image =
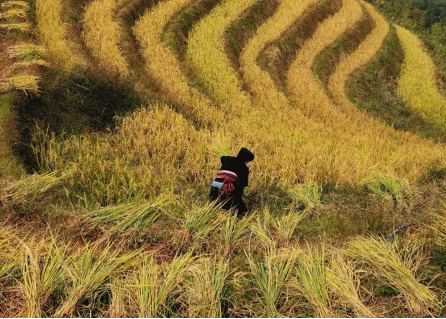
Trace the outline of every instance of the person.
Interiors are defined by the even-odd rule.
[[[250,172],[247,163],[254,160],[254,154],[243,146],[236,157],[230,156],[221,156],[221,168],[215,180],[211,185],[211,189],[209,197],[211,201],[217,201],[225,203],[222,208],[227,210],[232,209],[240,215],[242,215],[248,211],[246,206],[242,199],[242,195],[244,194],[244,190],[248,185],[249,174]]]

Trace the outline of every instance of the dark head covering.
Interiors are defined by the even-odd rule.
[[[248,148],[242,147],[237,156],[237,160],[238,159],[243,162],[248,162],[254,160],[254,154],[247,149]]]

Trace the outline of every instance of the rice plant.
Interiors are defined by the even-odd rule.
[[[170,310],[168,300],[177,289],[179,284],[183,281],[183,273],[187,270],[188,264],[192,261],[191,252],[183,256],[176,256],[170,263],[164,263],[159,265],[151,258],[146,256],[141,266],[135,269],[127,278],[124,284],[129,291],[132,298],[132,308],[134,308],[135,316],[140,317],[151,318],[163,316],[168,316]]]
[[[66,263],[66,269],[69,279],[66,283],[66,289],[67,294],[59,308],[54,312],[54,317],[70,317],[74,315],[74,311],[76,307],[82,300],[86,299],[93,298],[103,291],[107,282],[112,277],[118,276],[131,266],[136,256],[140,254],[139,249],[123,255],[120,251],[111,251],[112,246],[108,245],[101,251],[100,246],[100,242],[94,244],[89,244],[70,256]]]
[[[138,40],[142,47],[142,53],[146,62],[146,68],[148,72],[157,82],[164,91],[169,93],[170,97],[179,103],[182,113],[198,122],[204,126],[211,126],[218,114],[209,100],[196,90],[189,87],[187,78],[181,71],[180,63],[173,52],[162,43],[162,35],[165,27],[172,17],[194,1],[190,0],[174,0],[161,2],[138,20],[133,28],[133,32]]]
[[[27,17],[27,10],[19,8],[11,8],[2,13],[0,13],[0,19],[26,19]]]
[[[312,248],[308,245],[306,251],[300,255],[300,257],[295,268],[295,277],[292,278],[294,285],[303,296],[305,297],[315,310],[315,316],[323,318],[334,317],[330,296],[327,283],[325,256],[324,248]]]
[[[63,24],[61,15],[63,10],[63,4],[61,0],[36,0],[35,4],[36,8],[36,15],[38,35],[41,45],[44,46],[47,51],[47,56],[53,65],[63,70],[70,70],[82,60],[78,55],[72,43],[67,40],[67,31],[64,24]]]
[[[203,257],[189,267],[188,272],[189,278],[184,285],[186,285],[184,294],[188,304],[188,316],[198,318],[222,318],[222,301],[226,286],[226,281],[231,273],[230,268],[229,261],[221,257],[209,258]]]
[[[255,214],[242,218],[240,221],[237,216],[228,216],[225,221],[222,222],[220,227],[221,231],[221,237],[222,243],[230,249],[241,237],[250,224],[254,218]]]
[[[29,242],[28,244],[22,241],[22,257],[20,260],[20,266],[22,278],[18,286],[25,296],[25,304],[23,316],[27,317],[35,317],[39,318],[43,316],[47,317],[47,313],[43,311],[44,306],[48,307],[47,303],[48,299],[55,290],[61,287],[66,275],[65,262],[68,256],[68,252],[66,247],[61,247],[56,244],[56,238],[53,238],[49,245],[44,242]]]
[[[317,184],[313,182],[306,182],[297,185],[294,189],[288,191],[293,198],[298,204],[302,204],[306,209],[315,210],[319,210],[323,206],[321,200],[323,190],[322,186]]]
[[[39,94],[39,85],[40,77],[32,75],[17,75],[12,77],[4,79],[0,83],[0,93],[4,93],[10,91],[16,90],[21,91],[26,94]]]
[[[128,76],[129,72],[128,65],[119,48],[120,36],[121,36],[119,26],[114,15],[117,10],[129,0],[97,0],[90,3],[85,9],[84,17],[83,38],[87,47],[88,47],[98,62],[100,67],[116,72],[123,77]]]
[[[21,9],[27,11],[31,8],[30,7],[29,3],[25,1],[20,1],[13,0],[9,1],[6,1],[4,2],[0,5],[1,9],[5,10],[12,9]]]
[[[353,307],[358,317],[372,318],[376,316],[368,307],[364,305],[358,293],[358,289],[360,285],[360,282],[356,275],[355,264],[351,261],[344,259],[340,253],[337,251],[332,254],[332,258],[329,265],[325,266],[327,267],[325,272],[326,276],[326,282],[330,290],[340,299]]]
[[[376,179],[369,182],[365,185],[379,198],[385,200],[393,200],[396,205],[405,205],[405,198],[409,195],[411,190],[409,182],[405,179],[399,179],[395,177],[390,175],[386,176],[381,174],[377,174]]]
[[[437,87],[436,82],[435,66],[430,57],[424,50],[421,42],[417,37],[409,31],[399,26],[396,26],[397,34],[405,54],[405,59],[398,84],[398,93],[409,106],[411,108],[422,113],[424,119],[442,131],[446,133],[446,100]]]
[[[1,225],[0,240],[0,283],[7,278],[18,268],[20,264],[21,252],[21,248],[16,239],[17,238],[13,231],[8,227]]]
[[[280,217],[275,217],[271,215],[268,208],[265,208],[260,216],[257,217],[255,223],[251,225],[251,230],[258,236],[262,243],[268,246],[275,246],[276,244],[288,246],[293,238],[297,226],[303,218],[305,213],[294,212],[286,214]]]
[[[3,190],[7,200],[15,204],[28,204],[32,203],[41,195],[59,185],[62,181],[71,177],[73,172],[69,170],[64,172],[56,171],[43,174],[34,174],[17,181]]]
[[[187,209],[184,213],[184,225],[190,234],[195,235],[201,238],[205,238],[208,234],[219,226],[228,217],[231,212],[224,212],[220,209],[223,204],[217,204],[214,202],[209,202],[208,204],[202,205],[193,206]]]
[[[433,230],[436,236],[436,242],[442,246],[446,246],[446,217],[441,215],[432,213],[432,215],[435,219],[433,225],[426,225],[429,229]]]
[[[420,315],[430,314],[431,309],[437,309],[439,305],[436,294],[416,279],[415,274],[420,265],[420,256],[413,256],[418,250],[409,247],[405,253],[409,252],[403,260],[401,256],[405,252],[399,253],[395,247],[382,240],[371,238],[368,239],[359,239],[350,243],[345,251],[348,256],[358,261],[362,262],[365,266],[370,267],[370,273],[382,279],[386,284],[391,286],[401,293],[406,302],[407,307],[414,313]]]
[[[254,280],[254,284],[260,297],[259,300],[261,304],[266,312],[267,316],[271,318],[282,317],[280,312],[281,310],[280,298],[283,288],[287,282],[293,270],[293,266],[296,261],[300,251],[295,249],[287,250],[278,250],[274,248],[269,248],[264,256],[264,261],[257,260],[256,258],[251,255],[247,255],[248,260]]]
[[[131,228],[141,231],[149,227],[161,217],[161,214],[167,206],[171,204],[174,199],[172,193],[164,193],[150,200],[136,200],[132,202],[116,205],[106,207],[102,209],[87,213],[87,216],[91,219],[87,220],[89,224],[95,226],[108,224],[112,224],[108,231],[112,233],[120,232],[124,232]]]

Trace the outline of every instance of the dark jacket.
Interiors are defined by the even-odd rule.
[[[248,211],[247,208],[242,199],[242,196],[244,192],[244,188],[248,186],[249,170],[246,164],[237,157],[227,156],[222,156],[221,159],[221,163],[222,165],[220,170],[225,170],[230,171],[234,173],[238,176],[239,181],[234,191],[234,195],[229,199],[223,207],[223,209],[230,209],[236,207],[240,215]],[[212,200],[216,200],[218,197],[218,191],[215,189],[211,189],[210,198]]]

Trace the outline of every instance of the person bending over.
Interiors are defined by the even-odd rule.
[[[254,159],[254,154],[246,148],[242,147],[237,156],[238,157],[228,156],[221,156],[221,168],[215,180],[211,184],[211,189],[209,197],[211,201],[217,201],[224,204],[222,208],[227,210],[232,209],[240,215],[245,214],[248,210],[242,199],[242,195],[244,194],[244,188],[248,186],[249,173],[250,173],[249,169],[246,164]]]

